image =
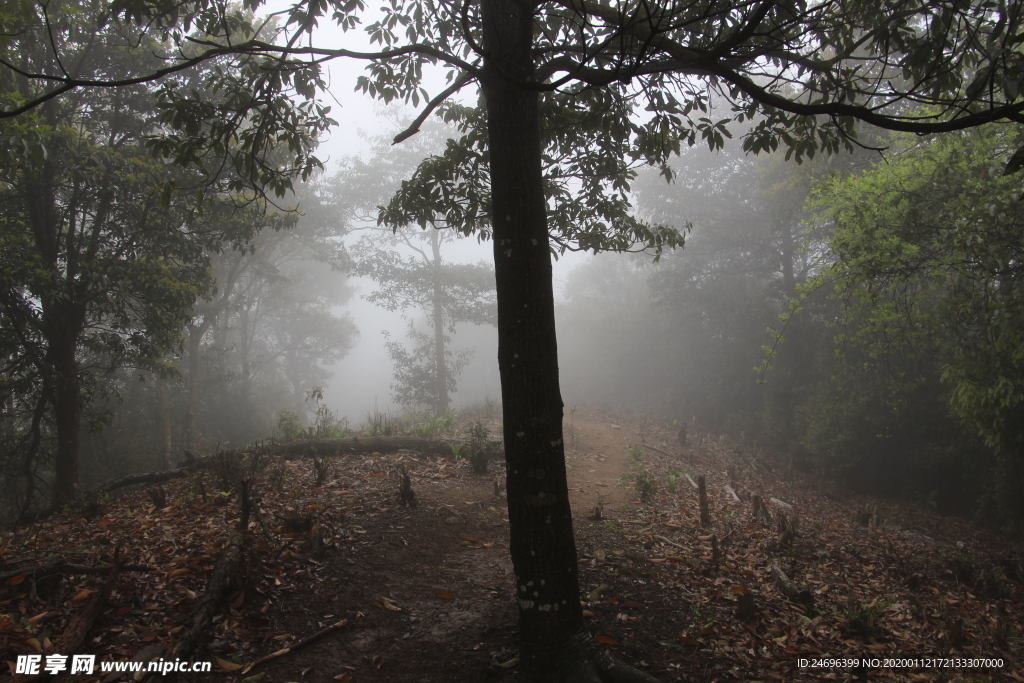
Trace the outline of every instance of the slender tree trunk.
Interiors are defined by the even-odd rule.
[[[53,385],[53,402],[56,439],[54,492],[54,506],[60,506],[66,504],[77,496],[80,482],[81,412],[81,383],[77,358],[77,335],[73,330],[65,328],[58,334],[50,336],[48,354],[50,367],[54,370]]]
[[[796,250],[792,233],[791,222],[778,220],[773,228],[780,235],[780,255],[784,292],[788,296],[793,298],[796,294],[796,287],[793,264]]]
[[[239,337],[240,381],[240,395],[241,405],[245,414],[250,415],[251,388],[252,372],[250,361],[251,337],[249,325],[249,311],[248,301],[239,308]]]
[[[197,326],[193,323],[188,324],[187,377],[187,388],[188,392],[186,413],[185,434],[185,446],[190,448],[197,436],[197,419],[200,406],[199,361],[199,351],[202,338],[208,328],[205,320]]]
[[[42,442],[42,420],[48,404],[48,389],[44,386],[41,391],[33,411],[30,431],[31,439],[28,448],[24,451],[23,468],[23,474],[25,478],[25,491],[23,503],[20,507],[19,519],[24,522],[31,513],[35,496],[36,461]],[[13,414],[13,409],[9,412]]]
[[[432,229],[430,233],[433,262],[433,321],[435,341],[436,390],[437,400],[435,408],[439,414],[447,411],[449,406],[447,365],[446,364],[443,304],[443,278],[440,245],[437,230]]]
[[[159,465],[161,469],[169,469],[172,453],[172,420],[167,382],[165,377],[157,377],[156,382],[159,440]]]
[[[524,678],[531,681],[620,682],[654,681],[649,676],[614,662],[600,651],[584,627],[562,436],[563,405],[559,389],[551,262],[542,171],[542,150],[538,91],[516,85],[515,80],[529,80],[533,70],[531,54],[536,3],[516,0],[482,0],[485,64],[481,82],[486,103],[490,157],[492,214],[499,338],[498,359],[501,382],[511,549],[520,627],[520,663]]]

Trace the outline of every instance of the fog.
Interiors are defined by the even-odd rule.
[[[720,151],[683,145],[661,172],[632,165],[623,184],[588,185],[586,174],[564,171],[597,147],[553,151],[546,162],[562,399],[568,404],[635,414],[676,427],[723,435],[770,454],[787,470],[816,472],[864,490],[926,500],[943,510],[1005,515],[1009,492],[993,490],[985,478],[1019,471],[1002,454],[1017,447],[998,425],[1013,423],[987,389],[1019,374],[1000,345],[1015,329],[1001,314],[1017,305],[1001,280],[980,266],[993,252],[1008,268],[1022,261],[1011,236],[1021,204],[1001,202],[1016,191],[1000,185],[998,159],[1016,144],[1009,132],[964,134],[954,154],[930,139],[919,143],[864,131],[863,140],[888,151],[884,164],[876,152],[858,148],[798,164],[784,152],[747,155],[738,139],[723,139]],[[418,114],[414,107],[385,106],[354,90],[362,64],[338,59],[328,65],[333,126],[315,151],[325,167],[266,211],[218,205],[195,224],[204,230],[221,230],[220,242],[170,257],[203,265],[185,273],[179,290],[201,292],[172,314],[91,320],[89,340],[78,343],[84,375],[83,480],[88,484],[127,470],[167,466],[186,449],[201,450],[312,430],[335,435],[361,426],[372,411],[425,415],[500,400],[488,198],[489,166],[474,114],[477,94],[469,88],[415,135],[395,146],[390,143]],[[980,220],[964,213],[958,179],[941,178],[947,194],[916,188],[912,212],[892,203],[885,169],[922,164],[949,168],[976,148],[984,151],[962,177],[988,178],[994,208]],[[18,439],[43,443],[40,388],[23,340],[12,334],[3,351],[12,386],[7,411]],[[617,232],[621,226],[670,226],[686,236],[685,247],[644,252]],[[937,238],[935,225],[955,224],[968,233],[992,220],[992,232],[956,245]],[[186,320],[146,347],[138,320]],[[320,27],[313,41],[359,49],[362,38]],[[446,85],[444,69],[432,69],[423,78],[432,95]],[[168,221],[186,223],[186,199],[173,200]],[[900,248],[886,253],[871,226],[881,226]],[[567,234],[570,249],[586,244],[624,253],[563,252]],[[38,301],[28,296],[25,316],[31,319]],[[0,455],[14,463],[21,452],[12,447]],[[455,234],[449,220],[472,234]]]

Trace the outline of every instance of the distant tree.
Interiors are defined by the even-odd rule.
[[[429,333],[420,332],[410,319],[408,335],[413,344],[411,350],[394,338],[384,342],[394,365],[394,397],[403,405],[427,405],[439,413],[447,410],[462,367],[468,360],[470,350],[453,351],[450,339],[458,323],[483,325],[495,323],[493,268],[485,264],[462,264],[443,261],[442,250],[445,244],[454,245],[457,237],[450,228],[454,208],[447,206],[449,213],[429,214],[426,209],[409,216],[395,209],[393,195],[410,184],[402,182],[413,174],[422,159],[436,149],[446,147],[445,137],[458,131],[450,126],[428,125],[414,143],[395,148],[384,137],[372,140],[370,159],[346,158],[332,184],[332,194],[348,227],[365,234],[353,247],[354,273],[372,279],[379,287],[365,298],[389,311],[418,311],[428,319]],[[394,111],[382,110],[381,116],[395,115]]]
[[[301,417],[305,412],[307,390],[325,384],[331,373],[326,367],[343,357],[352,347],[358,334],[352,319],[337,310],[352,293],[346,283],[350,262],[338,238],[344,234],[344,226],[336,219],[320,181],[301,184],[298,189],[298,213],[276,211],[266,216],[268,227],[242,249],[226,250],[211,257],[215,286],[209,297],[196,303],[195,314],[186,332],[188,342],[185,359],[187,398],[186,439],[212,434],[237,441],[252,438],[267,424],[268,412],[286,409]],[[289,396],[284,403],[269,405],[270,393],[279,394],[282,384]]]
[[[578,571],[566,482],[549,241],[591,248],[648,243],[655,248],[678,245],[680,236],[629,219],[627,195],[632,161],[661,165],[684,143],[723,144],[730,121],[748,126],[743,149],[755,152],[786,146],[799,158],[849,145],[858,119],[880,127],[915,132],[945,132],[1018,117],[1024,110],[1017,96],[1023,69],[1018,49],[1024,17],[1016,3],[995,7],[948,1],[873,3],[694,2],[662,6],[645,2],[485,0],[479,2],[393,3],[365,28],[382,49],[371,53],[313,46],[300,39],[313,30],[325,5],[294,4],[286,20],[291,28],[277,44],[222,35],[236,28],[235,15],[218,2],[191,4],[190,21],[179,28],[169,24],[167,8],[125,3],[129,19],[153,20],[167,40],[182,46],[193,23],[203,28],[204,37],[166,67],[186,68],[200,59],[241,53],[239,70],[217,75],[218,93],[226,93],[224,112],[195,89],[181,92],[170,78],[160,91],[170,112],[167,123],[200,135],[195,145],[171,138],[160,149],[192,160],[200,150],[232,152],[219,136],[243,118],[253,124],[238,149],[258,155],[265,139],[293,136],[307,113],[327,115],[308,101],[291,107],[276,96],[288,86],[312,99],[326,58],[352,57],[371,61],[362,89],[388,100],[428,101],[422,118],[461,88],[478,81],[482,96],[474,147],[462,148],[488,166],[490,190],[486,204],[472,197],[469,206],[487,206],[493,233],[511,545],[519,608],[522,670],[526,679],[568,681],[651,681],[651,676],[613,662],[587,634],[579,601]],[[553,149],[565,155],[582,174],[579,187],[567,179],[563,185],[573,194],[612,197],[571,222],[550,222],[543,163]],[[91,84],[54,70],[38,76],[53,84],[35,99],[6,109],[9,116],[68,90]],[[450,69],[450,86],[430,99],[421,84],[423,68],[440,62]],[[346,29],[357,27],[361,2],[332,5],[334,19]],[[713,120],[706,115],[711,97],[729,107],[728,119]],[[907,102],[935,104],[935,110],[922,114],[902,108]],[[442,175],[432,195],[444,199],[452,175]],[[470,186],[448,195],[462,211]],[[552,216],[571,215],[578,204],[553,207]],[[399,139],[416,132],[418,120]],[[231,125],[217,126],[226,112]],[[271,174],[272,190],[283,187]],[[646,119],[633,115],[639,104]]]
[[[329,374],[325,367],[339,360],[351,349],[358,335],[355,325],[347,315],[338,313],[336,307],[347,300],[351,290],[345,283],[348,259],[331,234],[300,220],[298,226],[289,231],[265,236],[258,240],[249,258],[250,265],[241,276],[222,322],[238,368],[241,406],[249,405],[252,395],[252,384],[261,376],[278,375],[288,382],[293,398],[290,410],[303,414],[307,389],[325,384]]]
[[[449,394],[455,391],[458,373],[468,359],[465,352],[452,352],[450,335],[458,323],[495,324],[493,269],[483,263],[473,264],[445,263],[442,258],[441,246],[445,238],[435,229],[430,229],[421,236],[404,231],[393,233],[389,231],[362,240],[353,251],[356,261],[355,273],[371,278],[380,288],[365,298],[391,311],[417,309],[428,317],[431,335],[419,334],[410,322],[410,335],[415,345],[411,353],[395,340],[386,342],[389,354],[395,364],[396,398],[405,405],[426,404],[439,413],[449,409]],[[409,250],[413,255],[403,257],[397,248]]]

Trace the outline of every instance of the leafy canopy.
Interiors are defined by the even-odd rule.
[[[822,219],[834,222],[830,244],[835,260],[810,286],[834,280],[834,296],[844,302],[850,340],[872,350],[875,357],[890,358],[890,367],[912,368],[914,357],[935,353],[941,358],[943,380],[952,386],[951,407],[994,448],[1004,453],[1019,450],[1024,441],[1024,292],[1020,286],[1024,249],[1024,205],[1018,200],[1019,182],[1003,173],[1008,159],[1023,141],[1017,128],[999,127],[926,139],[896,138],[899,154],[863,173],[831,180],[818,188],[814,203]]]
[[[525,78],[503,75],[522,86],[542,91],[549,214],[556,249],[663,249],[681,243],[679,232],[638,220],[629,213],[628,192],[637,165],[655,165],[669,177],[668,159],[684,145],[703,142],[716,149],[738,129],[746,152],[785,148],[798,159],[855,145],[857,119],[891,130],[935,132],[963,129],[996,120],[1018,120],[1024,108],[1020,95],[1024,33],[1019,3],[1005,0],[965,3],[954,0],[819,2],[752,0],[730,3],[699,0],[677,2],[558,0],[521,5],[534,21],[533,73]],[[466,232],[487,229],[487,149],[480,106],[449,103],[449,97],[478,81],[486,54],[482,46],[480,2],[389,0],[370,18],[360,0],[299,1],[260,21],[253,17],[265,5],[259,0],[234,5],[222,0],[201,0],[187,7],[146,0],[121,0],[102,16],[105,25],[116,26],[124,48],[144,50],[158,58],[94,76],[64,70],[62,58],[83,36],[59,31],[52,43],[47,37],[54,24],[41,6],[23,2],[0,17],[7,39],[51,46],[50,62],[25,64],[8,50],[3,75],[7,90],[20,92],[0,110],[0,117],[14,117],[77,88],[156,82],[163,133],[153,139],[154,148],[168,158],[208,169],[212,159],[230,159],[235,186],[283,194],[294,174],[306,175],[319,163],[312,154],[313,142],[333,123],[317,94],[326,88],[324,62],[340,57],[367,61],[367,71],[357,88],[386,102],[401,101],[423,110],[397,141],[413,134],[434,110],[461,129],[443,153],[427,161],[381,216],[390,226],[445,217],[448,224]],[[312,43],[313,29],[328,18],[349,33],[361,31],[372,48],[363,51]],[[427,92],[422,75],[433,68],[446,72],[448,85],[438,93]],[[288,152],[273,159],[273,148]]]

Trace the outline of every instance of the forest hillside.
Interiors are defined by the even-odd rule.
[[[226,454],[188,475],[111,499],[101,500],[0,536],[0,656],[13,671],[18,655],[49,653],[76,628],[82,630],[75,652],[96,653],[99,662],[145,662],[174,655],[211,662],[213,671],[187,680],[260,681],[430,681],[515,680],[517,651],[501,460],[489,459],[486,472],[475,472],[472,458],[409,450],[314,457],[302,443],[297,456],[268,456],[249,471],[255,452]],[[903,663],[871,666],[871,676],[900,681],[1021,681],[1024,611],[1021,559],[1006,540],[919,504],[851,495],[818,478],[801,475],[758,449],[701,432],[688,434],[682,445],[677,430],[655,420],[567,410],[565,427],[585,617],[601,646],[668,681],[846,679],[856,667],[799,665],[801,661],[871,659]],[[447,434],[457,443],[472,443],[461,422]],[[475,424],[493,432],[498,420],[482,411]],[[75,681],[117,680],[117,672]],[[402,472],[408,473],[412,494],[403,493]],[[239,532],[240,514],[250,519]]]

